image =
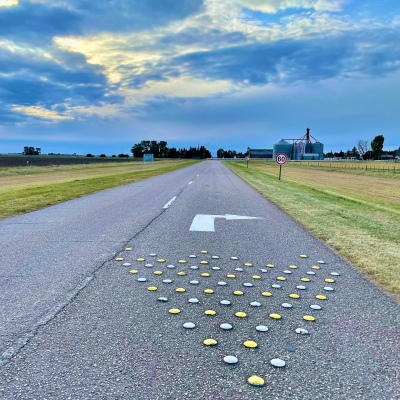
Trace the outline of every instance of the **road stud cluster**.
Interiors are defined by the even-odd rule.
[[[315,265],[310,265],[307,254],[299,254],[302,266],[293,264],[284,266],[269,262],[259,265],[249,261],[241,262],[239,256],[230,256],[225,259],[222,267],[220,256],[212,255],[206,250],[202,250],[197,254],[193,254],[172,260],[157,257],[157,253],[151,253],[147,256],[138,255],[130,261],[122,257],[114,258],[118,266],[131,267],[127,271],[140,287],[147,282],[146,291],[157,293],[154,301],[171,304],[166,309],[167,314],[171,314],[171,319],[184,318],[185,309],[172,306],[177,296],[188,296],[187,300],[188,304],[202,303],[196,295],[201,298],[205,295],[214,302],[215,307],[202,310],[203,314],[212,321],[218,313],[219,307],[229,307],[238,302],[246,302],[257,312],[261,313],[266,322],[271,321],[272,326],[260,325],[253,326],[255,331],[265,333],[279,329],[280,321],[285,320],[286,313],[300,310],[299,304],[303,305],[305,301],[310,302],[310,290],[313,298],[322,302],[318,304],[309,304],[308,307],[313,314],[303,313],[298,315],[298,327],[293,330],[293,338],[309,334],[309,324],[318,324],[318,319],[313,312],[320,313],[329,297],[324,293],[329,292],[334,296],[337,283],[342,273],[330,271],[322,260],[315,261]],[[235,320],[249,324],[253,323],[247,313],[240,309],[232,310],[232,321],[220,324],[221,333],[235,329]],[[244,338],[241,346],[257,353],[264,347],[252,339]],[[236,356],[242,351],[238,348],[236,355],[228,354],[220,361],[227,365],[240,363],[240,357]],[[248,375],[247,380],[251,386],[264,386],[265,382],[263,377],[256,375]],[[218,346],[218,342],[225,341],[223,333],[220,339],[209,337],[203,339],[203,346]],[[271,368],[285,368],[288,360],[274,358],[270,360]],[[196,329],[196,321],[186,321],[181,326],[188,331]],[[231,287],[230,296],[221,297],[220,291],[227,286]],[[291,302],[275,301],[275,296],[282,298],[282,291]],[[309,287],[318,278],[321,285],[315,293],[315,286]],[[296,351],[295,346],[287,345],[283,348],[287,351]],[[216,272],[221,270],[227,279],[221,280],[221,272],[216,279]],[[133,248],[129,247],[124,250],[134,253]],[[206,288],[197,287],[200,283],[206,284]],[[248,291],[251,291],[251,301],[247,302],[250,297]],[[274,291],[279,291],[280,295],[274,295]],[[179,271],[175,273],[177,265],[179,265]],[[301,292],[309,294],[303,297]],[[155,263],[158,268],[153,270]],[[305,261],[309,264],[304,266]]]

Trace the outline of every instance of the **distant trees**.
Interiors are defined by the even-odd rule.
[[[379,159],[383,148],[384,139],[383,135],[377,135],[371,142],[371,148],[375,159]]]
[[[349,160],[349,158],[354,158],[358,159],[360,156],[360,154],[355,146],[350,150],[347,150],[346,155],[346,156]]]
[[[144,140],[139,143],[135,144],[131,149],[134,157],[143,157],[143,154],[148,153],[153,154],[155,158],[159,158],[166,157],[168,150],[166,141],[162,141],[158,142],[154,140],[150,141],[148,140]]]
[[[23,155],[40,155],[41,153],[41,148],[36,148],[28,146],[24,146]]]
[[[217,157],[220,158],[243,158],[247,155],[247,151],[246,153],[238,152],[234,150],[225,150],[221,148],[218,150],[217,151]]]
[[[178,149],[174,147],[168,148],[166,141],[160,141],[160,142],[153,140],[149,141],[145,140],[132,146],[131,151],[134,157],[142,157],[146,153],[153,154],[155,158],[196,158],[200,159],[207,158],[211,158],[211,153],[203,146],[194,147]]]

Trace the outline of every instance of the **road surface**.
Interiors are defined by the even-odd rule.
[[[399,399],[399,306],[336,254],[236,176],[219,161],[207,161],[184,169],[68,202],[39,211],[0,222],[1,257],[0,276],[1,337],[0,397],[7,399],[307,399]],[[253,375],[264,378],[264,386],[251,386],[247,379]],[[273,358],[285,361],[283,368],[270,365]],[[227,364],[223,358],[230,355],[238,359],[237,364]],[[202,342],[213,338],[218,344],[207,346]],[[257,348],[244,347],[246,341],[256,342]],[[187,321],[196,325],[192,330],[182,327]],[[225,322],[233,328],[225,331],[219,326]],[[267,332],[256,331],[257,326],[267,326]],[[308,330],[307,334],[295,333],[298,328]],[[215,311],[215,315],[204,315],[205,310]],[[315,321],[305,321],[304,316],[314,317]],[[245,317],[236,316],[237,311],[245,313]],[[171,309],[180,311],[171,315]]]

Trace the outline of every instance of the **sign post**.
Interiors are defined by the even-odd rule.
[[[278,164],[280,168],[279,169],[279,181],[281,178],[282,165],[284,165],[288,160],[288,158],[286,154],[282,153],[278,153],[275,158],[276,163]]]

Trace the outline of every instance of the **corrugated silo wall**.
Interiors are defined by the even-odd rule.
[[[323,151],[324,145],[321,143],[317,142],[312,144],[312,153],[318,154],[319,155],[319,159],[322,160],[324,159]]]
[[[273,158],[275,158],[277,154],[282,153],[286,154],[288,158],[291,158],[292,156],[292,145],[289,143],[283,140],[282,140],[279,142],[274,144],[273,147]]]

